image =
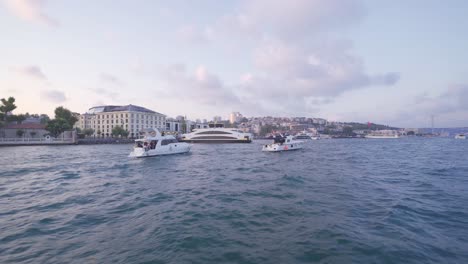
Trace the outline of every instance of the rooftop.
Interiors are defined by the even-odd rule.
[[[130,105],[120,106],[109,105],[105,106],[98,106],[90,108],[87,113],[93,114],[97,113],[106,112],[123,112],[121,111],[135,112],[152,113],[161,114],[143,107],[129,104]]]
[[[45,129],[45,125],[44,124],[30,123],[26,123],[22,124],[10,124],[5,127],[5,129]]]

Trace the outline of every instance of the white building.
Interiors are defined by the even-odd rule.
[[[117,126],[121,127],[125,130],[129,132],[129,137],[138,137],[140,130],[147,128],[156,128],[161,131],[164,131],[166,126],[166,116],[160,113],[139,106],[131,105],[124,106],[98,106],[89,109],[87,113],[80,115],[78,123],[78,127],[81,129],[94,129],[94,136],[103,136],[107,137],[112,135],[112,129]]]
[[[236,121],[237,123],[241,121],[243,117],[239,112],[232,112],[229,117],[229,120],[231,124],[235,123]]]
[[[213,122],[221,122],[222,121],[222,117],[220,116],[214,116],[213,118]]]

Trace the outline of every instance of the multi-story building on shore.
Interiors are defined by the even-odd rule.
[[[129,104],[131,105],[119,106],[114,106],[110,105],[106,106],[98,106],[90,108],[87,113],[80,115],[77,127],[81,129],[94,129],[94,136],[103,136],[107,137],[112,135],[112,129],[118,126],[129,132],[129,137],[138,137],[140,130],[147,128],[156,128],[161,131],[164,131],[166,126],[166,116],[162,114],[143,107]]]

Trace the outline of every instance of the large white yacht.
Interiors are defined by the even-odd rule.
[[[457,134],[455,137],[455,139],[466,139],[466,135],[464,134]]]
[[[133,151],[129,155],[129,157],[138,158],[165,155],[175,154],[186,153],[190,151],[191,145],[187,143],[182,142],[178,142],[174,136],[161,134],[157,129],[148,129],[143,131],[144,135],[143,137],[135,140],[135,145]]]
[[[183,134],[179,140],[183,142],[196,143],[248,143],[252,142],[252,134],[244,132],[236,128],[225,128],[223,124],[209,124],[208,128],[194,129],[192,133]]]

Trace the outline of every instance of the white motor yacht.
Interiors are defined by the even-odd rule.
[[[236,128],[224,128],[224,124],[209,124],[209,127],[207,128],[194,129],[192,133],[183,134],[180,141],[184,142],[195,143],[251,143],[253,137],[251,133],[247,133],[240,130]]]
[[[457,134],[455,137],[455,139],[466,139],[466,135],[464,134]]]
[[[174,136],[161,134],[157,129],[149,129],[144,132],[144,137],[135,140],[135,145],[133,150],[128,156],[138,158],[165,155],[175,154],[186,153],[190,151],[191,145],[187,143],[182,142],[178,142]]]
[[[304,141],[295,140],[293,136],[287,136],[285,137],[275,137],[274,139],[274,143],[266,145],[263,146],[262,151],[272,152],[276,152],[294,150],[301,149],[303,146]]]

